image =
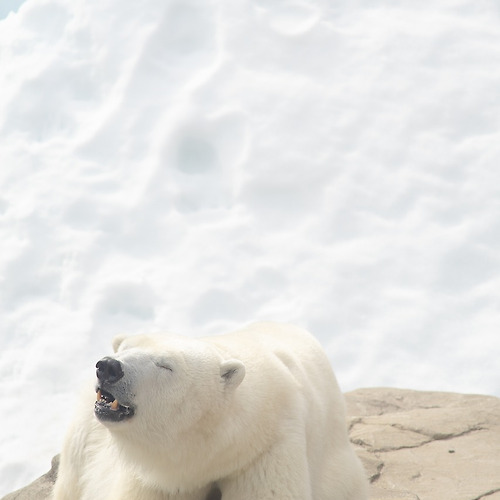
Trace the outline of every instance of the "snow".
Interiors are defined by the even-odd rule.
[[[0,496],[44,473],[60,446],[80,386],[92,380],[95,362],[110,351],[111,337],[122,332],[172,331],[194,336],[227,331],[259,318],[289,321],[310,329],[324,345],[344,391],[373,385],[500,395],[499,355],[500,287],[500,10],[493,0],[444,0],[417,2],[333,2],[326,0],[146,0],[140,3],[129,0],[2,0],[0,11],[0,417]]]

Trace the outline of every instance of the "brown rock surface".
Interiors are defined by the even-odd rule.
[[[424,392],[396,389],[372,388],[357,390],[346,394],[346,398],[351,439],[363,461],[372,484],[371,500],[500,500],[500,399],[495,397],[433,392]],[[48,500],[55,477],[58,461],[56,456],[53,462],[51,471],[24,488],[6,496],[1,500]]]
[[[500,500],[500,399],[494,397],[448,393],[426,392],[382,388],[378,389],[362,389],[346,394],[351,438],[364,462],[372,484],[372,499],[457,500]]]

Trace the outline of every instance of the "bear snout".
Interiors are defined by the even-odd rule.
[[[112,384],[116,382],[121,379],[124,375],[124,373],[121,362],[113,358],[109,357],[105,357],[97,362],[96,367],[96,376],[100,382],[108,384]]]

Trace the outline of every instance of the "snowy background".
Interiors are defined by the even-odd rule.
[[[500,6],[495,0],[425,0],[420,2],[305,0],[0,0],[0,479],[0,496],[45,472],[59,448],[80,385],[93,377],[95,361],[109,352],[110,339],[118,332],[172,331],[193,336],[226,331],[260,318],[290,321],[310,329],[325,346],[343,390],[378,386],[500,394]]]

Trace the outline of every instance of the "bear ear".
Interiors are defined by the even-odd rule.
[[[114,337],[112,341],[112,346],[115,353],[117,352],[122,342],[129,336],[122,334]]]
[[[245,366],[241,361],[234,359],[223,361],[220,367],[220,372],[222,380],[226,387],[230,387],[235,388],[241,383],[245,376]]]

